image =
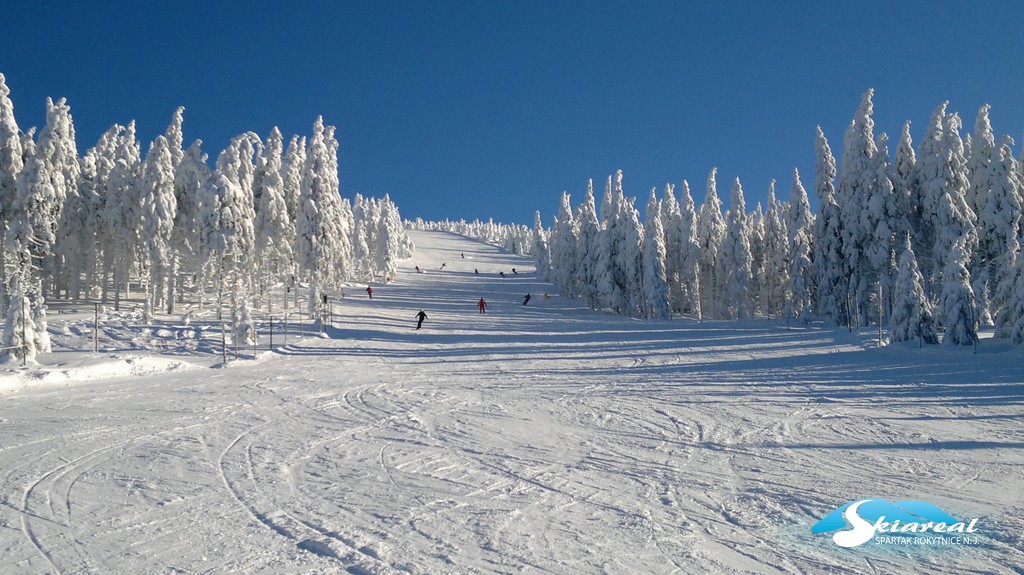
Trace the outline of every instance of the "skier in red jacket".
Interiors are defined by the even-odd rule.
[[[480,298],[478,302],[479,313],[481,314],[485,314],[486,312],[486,305],[487,305],[484,299]]]

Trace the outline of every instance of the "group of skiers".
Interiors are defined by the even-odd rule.
[[[414,316],[417,321],[416,330],[421,329],[424,321],[428,318],[427,314],[421,309],[419,313]],[[481,297],[477,303],[479,314],[485,314],[488,305],[485,299]],[[528,305],[533,296],[528,292],[523,299],[522,305]],[[372,286],[368,286],[365,290],[369,299],[373,299],[373,290]]]

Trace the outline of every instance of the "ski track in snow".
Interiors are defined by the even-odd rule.
[[[1022,377],[1018,352],[992,343],[973,355],[970,349],[898,347],[874,349],[871,340],[841,331],[773,322],[642,322],[582,309],[577,302],[541,296],[554,288],[537,281],[527,260],[445,233],[411,232],[419,250],[390,285],[375,286],[373,300],[351,295],[338,304],[339,316],[324,337],[293,338],[275,354],[217,369],[179,370],[24,387],[0,391],[0,573],[27,573],[680,573],[1024,572]],[[980,546],[934,549],[871,546],[844,550],[808,528],[844,502],[865,497],[926,500],[956,515],[980,517],[989,528]],[[163,353],[178,358],[216,356],[199,326],[153,328],[140,339],[126,321],[106,335],[131,345],[154,337]],[[90,330],[69,322],[64,334],[91,346]],[[429,315],[422,331],[413,330],[420,308]],[[479,316],[474,302],[486,297],[489,313]]]

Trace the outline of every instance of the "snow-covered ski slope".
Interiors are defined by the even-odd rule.
[[[782,322],[641,322],[583,309],[576,302],[542,296],[553,288],[536,280],[529,261],[451,234],[412,233],[418,250],[391,285],[376,287],[372,300],[352,289],[328,338],[309,337],[276,353],[215,370],[208,367],[22,387],[0,392],[0,573],[27,573],[665,573],[1024,573],[1024,389],[1019,352],[985,341],[976,355],[968,348],[873,347],[872,340],[818,327],[788,329]],[[835,546],[828,534],[811,534],[810,526],[845,502],[866,497],[925,500],[958,517],[979,517],[980,545],[947,547]],[[430,318],[416,332],[414,315],[422,308]],[[490,302],[486,316],[476,312],[480,296]]]

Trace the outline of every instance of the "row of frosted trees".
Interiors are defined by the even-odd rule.
[[[391,277],[399,260],[411,256],[412,246],[405,234],[398,209],[389,198],[344,200],[340,194],[335,129],[317,118],[311,138],[292,136],[286,150],[281,132],[275,128],[265,141],[252,132],[236,136],[211,168],[198,140],[185,150],[182,145],[183,107],[177,110],[165,133],[151,142],[144,157],[133,124],[112,126],[81,158],[78,154],[72,117],[67,102],[47,100],[46,126],[38,133],[18,129],[4,76],[0,73],[0,217],[4,246],[0,272],[0,312],[5,316],[4,347],[18,358],[48,349],[44,300],[110,302],[117,310],[133,284],[144,292],[143,316],[148,321],[156,308],[171,314],[189,291],[201,304],[215,296],[219,307],[230,304],[233,317],[249,317],[249,305],[271,307],[270,287],[285,281],[297,299],[297,281],[309,283],[311,306],[341,281]]]
[[[1020,257],[1023,174],[1009,137],[995,138],[986,104],[978,113],[974,133],[963,138],[961,118],[941,104],[935,112],[915,153],[908,122],[904,124],[894,157],[890,157],[887,134],[874,135],[872,91],[867,91],[847,129],[839,168],[824,133],[817,131],[814,188],[820,207],[812,213],[803,183],[795,169],[787,202],[777,199],[772,181],[766,206],[748,212],[739,178],[733,182],[728,210],[723,213],[714,169],[708,179],[704,204],[696,208],[686,181],[678,194],[670,184],[660,199],[652,189],[642,224],[635,200],[623,194],[621,171],[608,179],[599,213],[591,184],[581,204],[574,209],[565,193],[552,229],[543,229],[538,213],[532,249],[539,272],[552,280],[564,295],[584,298],[593,309],[608,309],[634,317],[667,318],[676,313],[711,319],[749,318],[757,314],[848,326],[889,325],[892,341],[915,340],[932,343],[939,339],[956,344],[973,344],[980,325],[994,325],[997,335],[1024,344],[1024,258]]]
[[[501,248],[512,254],[523,255],[531,255],[534,242],[533,238],[534,232],[527,226],[515,224],[507,224],[497,223],[490,219],[486,222],[475,220],[468,222],[464,220],[458,220],[424,221],[421,217],[407,223],[408,228],[417,230],[442,231],[456,234]]]

